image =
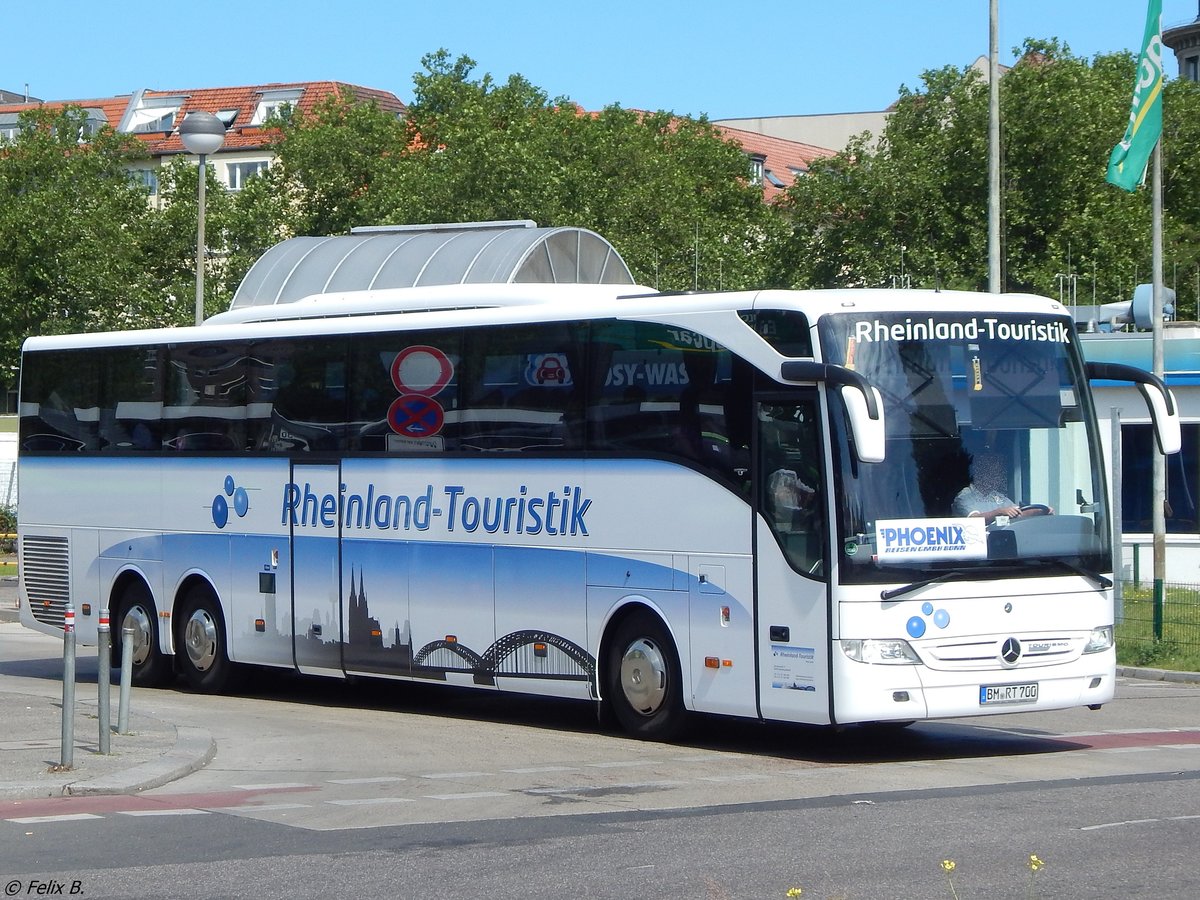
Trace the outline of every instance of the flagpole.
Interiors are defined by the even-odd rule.
[[[1148,0],[1145,29],[1136,67],[1134,90],[1129,119],[1124,136],[1111,152],[1105,180],[1132,194],[1144,179],[1148,169],[1152,170],[1152,299],[1151,303],[1153,371],[1160,379],[1164,377],[1163,347],[1162,222],[1163,217],[1162,182],[1163,84],[1161,26],[1162,0]],[[1166,563],[1165,517],[1166,507],[1166,473],[1164,455],[1156,448],[1152,453],[1152,512],[1155,607],[1161,609]]]
[[[1002,293],[1000,233],[1001,208],[1000,203],[1000,120],[999,97],[998,30],[998,0],[990,0],[989,43],[989,188],[988,211],[988,255],[989,293]]]
[[[1161,136],[1155,145],[1152,157],[1152,371],[1160,379],[1164,378],[1163,312],[1163,236],[1162,141]],[[1165,456],[1156,446],[1153,456],[1152,478],[1153,486],[1153,560],[1156,597],[1160,595],[1165,577],[1166,553],[1165,530],[1166,485]]]

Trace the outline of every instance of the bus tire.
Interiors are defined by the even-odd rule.
[[[609,644],[606,670],[609,701],[613,715],[627,733],[645,740],[670,741],[679,735],[686,722],[686,711],[683,704],[681,671],[678,654],[665,626],[658,617],[646,611],[637,611],[618,624]]]
[[[229,685],[232,667],[227,654],[227,632],[219,604],[210,590],[204,587],[192,587],[183,599],[181,622],[177,643],[180,666],[190,688],[205,693],[219,693]]]
[[[167,682],[171,674],[171,663],[161,648],[157,624],[158,618],[152,595],[143,581],[135,580],[128,585],[121,594],[115,624],[111,632],[113,646],[112,659],[114,666],[120,666],[123,644],[123,630],[127,625],[133,628],[133,636],[131,678],[132,684],[145,687],[161,686]]]

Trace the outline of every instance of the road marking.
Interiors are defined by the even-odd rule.
[[[393,803],[400,803],[417,802],[411,798],[380,797],[378,798],[366,798],[324,801],[328,804],[342,806],[358,806],[379,805]]]
[[[578,767],[548,765],[546,766],[528,767],[522,768],[504,769],[503,772],[514,774],[537,774],[559,772],[577,771]]]
[[[426,795],[427,799],[444,800],[457,800],[478,799],[510,796],[508,792],[488,791],[432,795]]]
[[[609,769],[629,767],[640,767],[653,765],[658,761],[652,760],[634,760],[630,761],[620,761],[596,763],[591,763],[586,765],[590,768]]]
[[[403,776],[381,776],[379,777],[349,778],[347,779],[330,779],[326,783],[332,784],[349,785],[372,784],[396,782],[406,780]]]
[[[1080,830],[1084,831],[1099,830],[1109,828],[1140,824],[1153,823],[1159,822],[1164,820],[1152,818],[1150,819],[1126,820],[1126,821],[1106,823],[1092,826],[1083,826]]]
[[[17,818],[12,818],[5,820],[18,824],[37,824],[86,820],[95,819],[102,819],[104,816],[93,814],[82,813],[78,814],[67,814],[47,816],[41,816]]]
[[[281,782],[279,783],[245,784],[238,784],[231,786],[236,789],[247,791],[272,790],[299,789],[306,789],[313,786],[306,783]]]
[[[117,813],[121,815],[136,817],[165,816],[204,815],[208,814],[209,810],[190,808],[180,808],[178,809],[123,810],[118,810]]]
[[[262,805],[251,805],[227,807],[218,807],[214,809],[217,811],[239,813],[244,813],[249,812],[254,813],[280,810],[303,809],[311,808],[311,804],[289,803],[282,804]]]
[[[473,771],[466,771],[467,772],[431,773],[420,776],[429,779],[445,779],[464,778],[485,777],[492,773]]]
[[[534,794],[577,794],[603,792],[615,792],[635,790],[686,786],[689,782],[663,780],[665,781],[653,781],[629,783],[558,787],[554,788],[540,788],[526,789],[521,793]]]

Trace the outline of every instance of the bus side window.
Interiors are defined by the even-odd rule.
[[[744,474],[749,470],[747,413],[750,379],[745,364],[720,345],[698,333],[658,324],[625,321],[596,323],[592,351],[591,394],[588,412],[590,449],[642,456],[673,458],[742,491]]]
[[[86,350],[55,356],[27,354],[24,361],[21,431],[21,448],[34,451],[73,452],[97,449],[100,412],[98,405],[100,359],[96,351]]]
[[[482,330],[466,329],[465,340],[460,439],[462,449],[489,452],[558,452],[582,448],[583,438],[580,426],[582,402],[580,360],[582,352],[569,324],[551,323]]]
[[[246,449],[245,426],[246,399],[245,360],[246,343],[233,341],[226,343],[198,344],[185,343],[168,347],[167,352],[163,449],[179,451],[239,452]]]
[[[458,328],[433,331],[383,332],[354,339],[349,350],[349,366],[346,374],[348,415],[345,431],[345,450],[372,453],[413,454],[439,453],[459,449],[459,386],[462,368],[462,333]]]
[[[344,449],[348,413],[346,376],[347,362],[347,343],[341,340],[323,341],[266,341],[250,348],[255,360],[256,378],[261,379],[260,371],[265,360],[271,362],[272,404],[270,433],[266,440],[269,450],[292,452],[306,450],[333,451]],[[259,444],[263,442],[260,431]]]
[[[786,557],[794,568],[807,574],[820,574],[823,569],[825,520],[824,511],[826,500],[821,477],[821,448],[817,424],[815,400],[789,400],[778,404],[759,404],[760,507],[766,520],[774,532]]]
[[[163,355],[157,348],[147,347],[140,350],[107,350],[100,399],[100,449],[107,452],[148,452],[161,450],[162,398],[162,369]]]

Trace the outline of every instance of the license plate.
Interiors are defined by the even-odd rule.
[[[1032,683],[997,685],[980,685],[979,700],[980,706],[991,705],[1034,703],[1038,700],[1038,683]]]

